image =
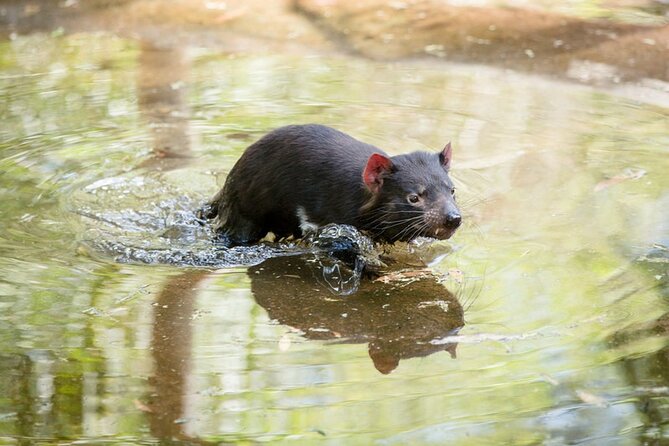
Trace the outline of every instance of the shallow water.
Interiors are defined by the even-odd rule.
[[[158,49],[102,34],[34,35],[0,43],[0,223],[0,444],[56,442],[156,443],[161,439],[315,444],[635,444],[669,438],[669,341],[667,337],[669,245],[669,110],[589,88],[480,67],[419,62],[384,64],[343,56],[297,56],[255,53],[223,54],[202,50]],[[265,259],[277,246],[265,245],[237,264],[212,262],[208,228],[192,224],[193,210],[215,192],[244,148],[262,134],[280,125],[309,122],[329,124],[394,153],[441,148],[450,139],[455,147],[454,176],[466,221],[453,239],[424,246],[396,246],[390,254],[410,267],[404,273],[361,285],[360,293],[345,298],[332,292],[319,274],[331,265],[308,256]]]

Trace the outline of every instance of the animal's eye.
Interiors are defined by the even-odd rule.
[[[407,199],[410,203],[415,204],[419,202],[420,201],[420,197],[416,194],[411,194],[409,195],[408,195]]]
[[[456,191],[455,187],[451,188],[451,193],[454,197]]]

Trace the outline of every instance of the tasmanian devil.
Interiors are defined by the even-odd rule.
[[[207,206],[203,215],[214,220],[214,227],[228,246],[255,243],[271,231],[278,237],[293,236],[300,237],[329,223],[348,224],[368,233],[374,240],[387,242],[406,241],[422,236],[444,239],[450,238],[461,223],[461,216],[455,201],[455,189],[448,175],[452,154],[450,142],[440,153],[415,152],[391,157],[377,147],[361,142],[346,134],[323,125],[310,124],[287,126],[274,130],[247,148],[230,172],[223,187]]]

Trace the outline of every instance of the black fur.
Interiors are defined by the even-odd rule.
[[[215,218],[215,227],[228,244],[233,245],[254,243],[271,231],[279,237],[304,235],[300,227],[301,219],[318,226],[330,223],[349,224],[366,231],[376,240],[392,242],[400,240],[406,241],[422,235],[449,238],[460,223],[460,216],[453,195],[453,185],[443,164],[443,154],[418,152],[391,157],[392,167],[380,175],[383,183],[377,194],[372,193],[363,180],[363,172],[371,155],[377,153],[387,156],[383,151],[326,126],[311,124],[287,126],[274,130],[246,149],[231,171],[223,188],[213,199],[204,215],[208,218]],[[410,203],[407,198],[409,194],[422,194],[420,203]]]

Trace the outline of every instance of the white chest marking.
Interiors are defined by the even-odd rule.
[[[307,214],[304,208],[300,206],[298,206],[296,211],[296,215],[299,221],[299,225],[301,230],[304,235],[310,232],[314,232],[318,229],[318,225],[312,222],[310,222]]]

